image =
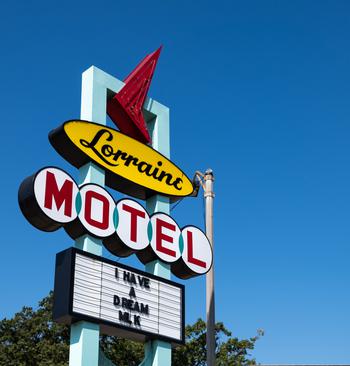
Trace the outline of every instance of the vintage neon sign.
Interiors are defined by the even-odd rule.
[[[129,136],[134,138],[139,141],[145,143],[150,143],[151,139],[143,115],[143,107],[146,97],[160,53],[162,47],[151,54],[146,56],[140,63],[128,76],[124,81],[125,84],[121,90],[112,98],[107,101],[107,112],[112,121],[119,127],[120,131]]]
[[[145,199],[157,193],[175,198],[191,195],[193,191],[193,184],[185,174],[174,164],[164,156],[149,146],[142,143],[113,129],[92,122],[76,120],[66,122],[58,128],[50,132],[49,140],[58,153],[77,168],[92,160],[106,170],[106,186],[140,199]]]
[[[185,279],[208,272],[212,264],[212,248],[206,236],[199,228],[190,225],[181,229],[173,219],[166,214],[158,212],[150,216],[140,203],[130,199],[122,199],[116,202],[110,194],[102,187],[96,184],[85,184],[79,187],[71,176],[59,168],[47,167],[24,180],[19,189],[19,205],[24,215],[31,224],[42,231],[53,231],[63,227],[70,236],[75,239],[85,234],[89,234],[102,239],[106,248],[115,255],[125,257],[135,253],[144,264],[159,258],[170,264],[172,272],[178,277]]]

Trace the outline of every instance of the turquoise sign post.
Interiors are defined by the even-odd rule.
[[[100,70],[93,65],[82,74],[81,118],[81,119],[93,121],[106,126],[106,102],[108,89],[116,92],[124,85],[118,80]],[[100,332],[98,324],[82,321],[76,323],[71,326],[69,362],[69,366],[97,366],[99,358],[99,342]],[[79,169],[79,184],[94,183],[104,186],[104,171],[93,163],[89,163]],[[85,235],[75,240],[75,247],[96,255],[102,256],[102,243],[100,239],[96,239],[89,235]]]
[[[149,99],[144,108],[151,113],[152,117],[148,122],[149,130],[151,131],[153,147],[168,158],[170,158],[170,142],[169,109],[156,101]],[[152,366],[171,365],[171,344],[161,341],[149,341],[145,347],[145,359],[141,366]],[[169,199],[163,196],[155,195],[146,201],[147,209],[151,212],[162,212],[170,215],[170,206]],[[167,279],[170,279],[171,273],[169,265],[159,260],[147,263],[146,268],[148,272]]]
[[[106,104],[108,93],[117,93],[123,86],[123,82],[93,66],[82,74],[81,119],[96,122],[106,126]],[[71,326],[69,366],[97,366],[99,361],[99,340],[100,332],[99,325],[81,320]],[[152,146],[168,158],[170,157],[169,118],[169,109],[155,100],[147,99],[144,108],[147,112],[147,124],[152,137]],[[163,341],[148,341],[145,346],[145,358],[141,366],[164,366],[171,365],[171,344]],[[79,169],[79,184],[94,183],[104,186],[104,170],[90,162]],[[76,240],[75,247],[96,255],[102,256],[102,241],[89,235],[84,235]],[[148,212],[161,212],[169,214],[170,210],[169,199],[160,195],[156,195],[146,201]],[[169,265],[159,260],[146,264],[146,271],[163,278],[170,279],[171,274]]]

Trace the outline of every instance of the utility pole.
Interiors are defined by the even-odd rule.
[[[206,275],[206,307],[207,329],[206,339],[207,349],[207,366],[215,366],[215,350],[216,346],[215,341],[215,307],[214,284],[214,255],[213,256],[213,263],[211,269]],[[204,191],[205,205],[205,217],[206,233],[214,254],[213,228],[213,201],[215,196],[213,190],[214,177],[212,169],[207,169],[205,173],[196,172],[196,176],[200,183]]]

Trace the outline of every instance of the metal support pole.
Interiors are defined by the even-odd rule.
[[[215,337],[215,307],[214,284],[214,259],[210,271],[206,275],[206,306],[207,328],[206,340],[207,346],[207,366],[215,366],[215,350],[216,346]],[[213,188],[214,176],[211,169],[207,169],[204,175],[204,187],[206,232],[214,253],[213,230],[213,205],[214,195]]]

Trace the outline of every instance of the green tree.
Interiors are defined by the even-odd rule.
[[[120,338],[112,336],[107,336],[103,335],[100,340],[100,348],[108,359],[112,361],[115,365],[120,366],[138,366],[144,358],[144,349],[143,344]]]
[[[240,340],[237,338],[232,336],[231,332],[226,329],[223,323],[220,322],[215,325],[216,351],[216,364],[219,366],[241,366],[256,365],[255,360],[250,358],[249,351],[254,349],[255,342],[264,333],[260,330],[256,336],[245,340]],[[173,360],[172,364],[175,366],[202,366],[206,365],[206,324],[203,320],[199,319],[195,324],[186,326],[186,345],[176,348],[173,352]]]
[[[68,357],[68,351],[69,327],[52,322],[52,292],[50,295],[39,302],[39,308],[35,311],[30,307],[24,307],[11,319],[3,319],[0,323],[0,365],[15,366],[37,366],[66,365]]]
[[[68,364],[69,346],[69,327],[52,322],[52,308],[53,298],[52,292],[40,302],[37,311],[29,307],[24,307],[11,319],[4,319],[0,321],[0,366],[62,366]],[[216,338],[217,344],[216,353],[218,366],[242,366],[255,365],[255,361],[249,357],[248,351],[253,350],[256,341],[261,333],[254,337],[247,340],[239,340],[231,336],[231,334],[222,323],[216,323]],[[194,324],[186,327],[186,344],[173,350],[173,356],[172,365],[177,366],[200,366],[205,365],[206,351],[206,331],[205,322],[200,319]],[[109,359],[118,366],[137,366],[142,361],[144,353],[143,345],[127,340],[109,336],[102,336],[100,342],[100,348]]]

